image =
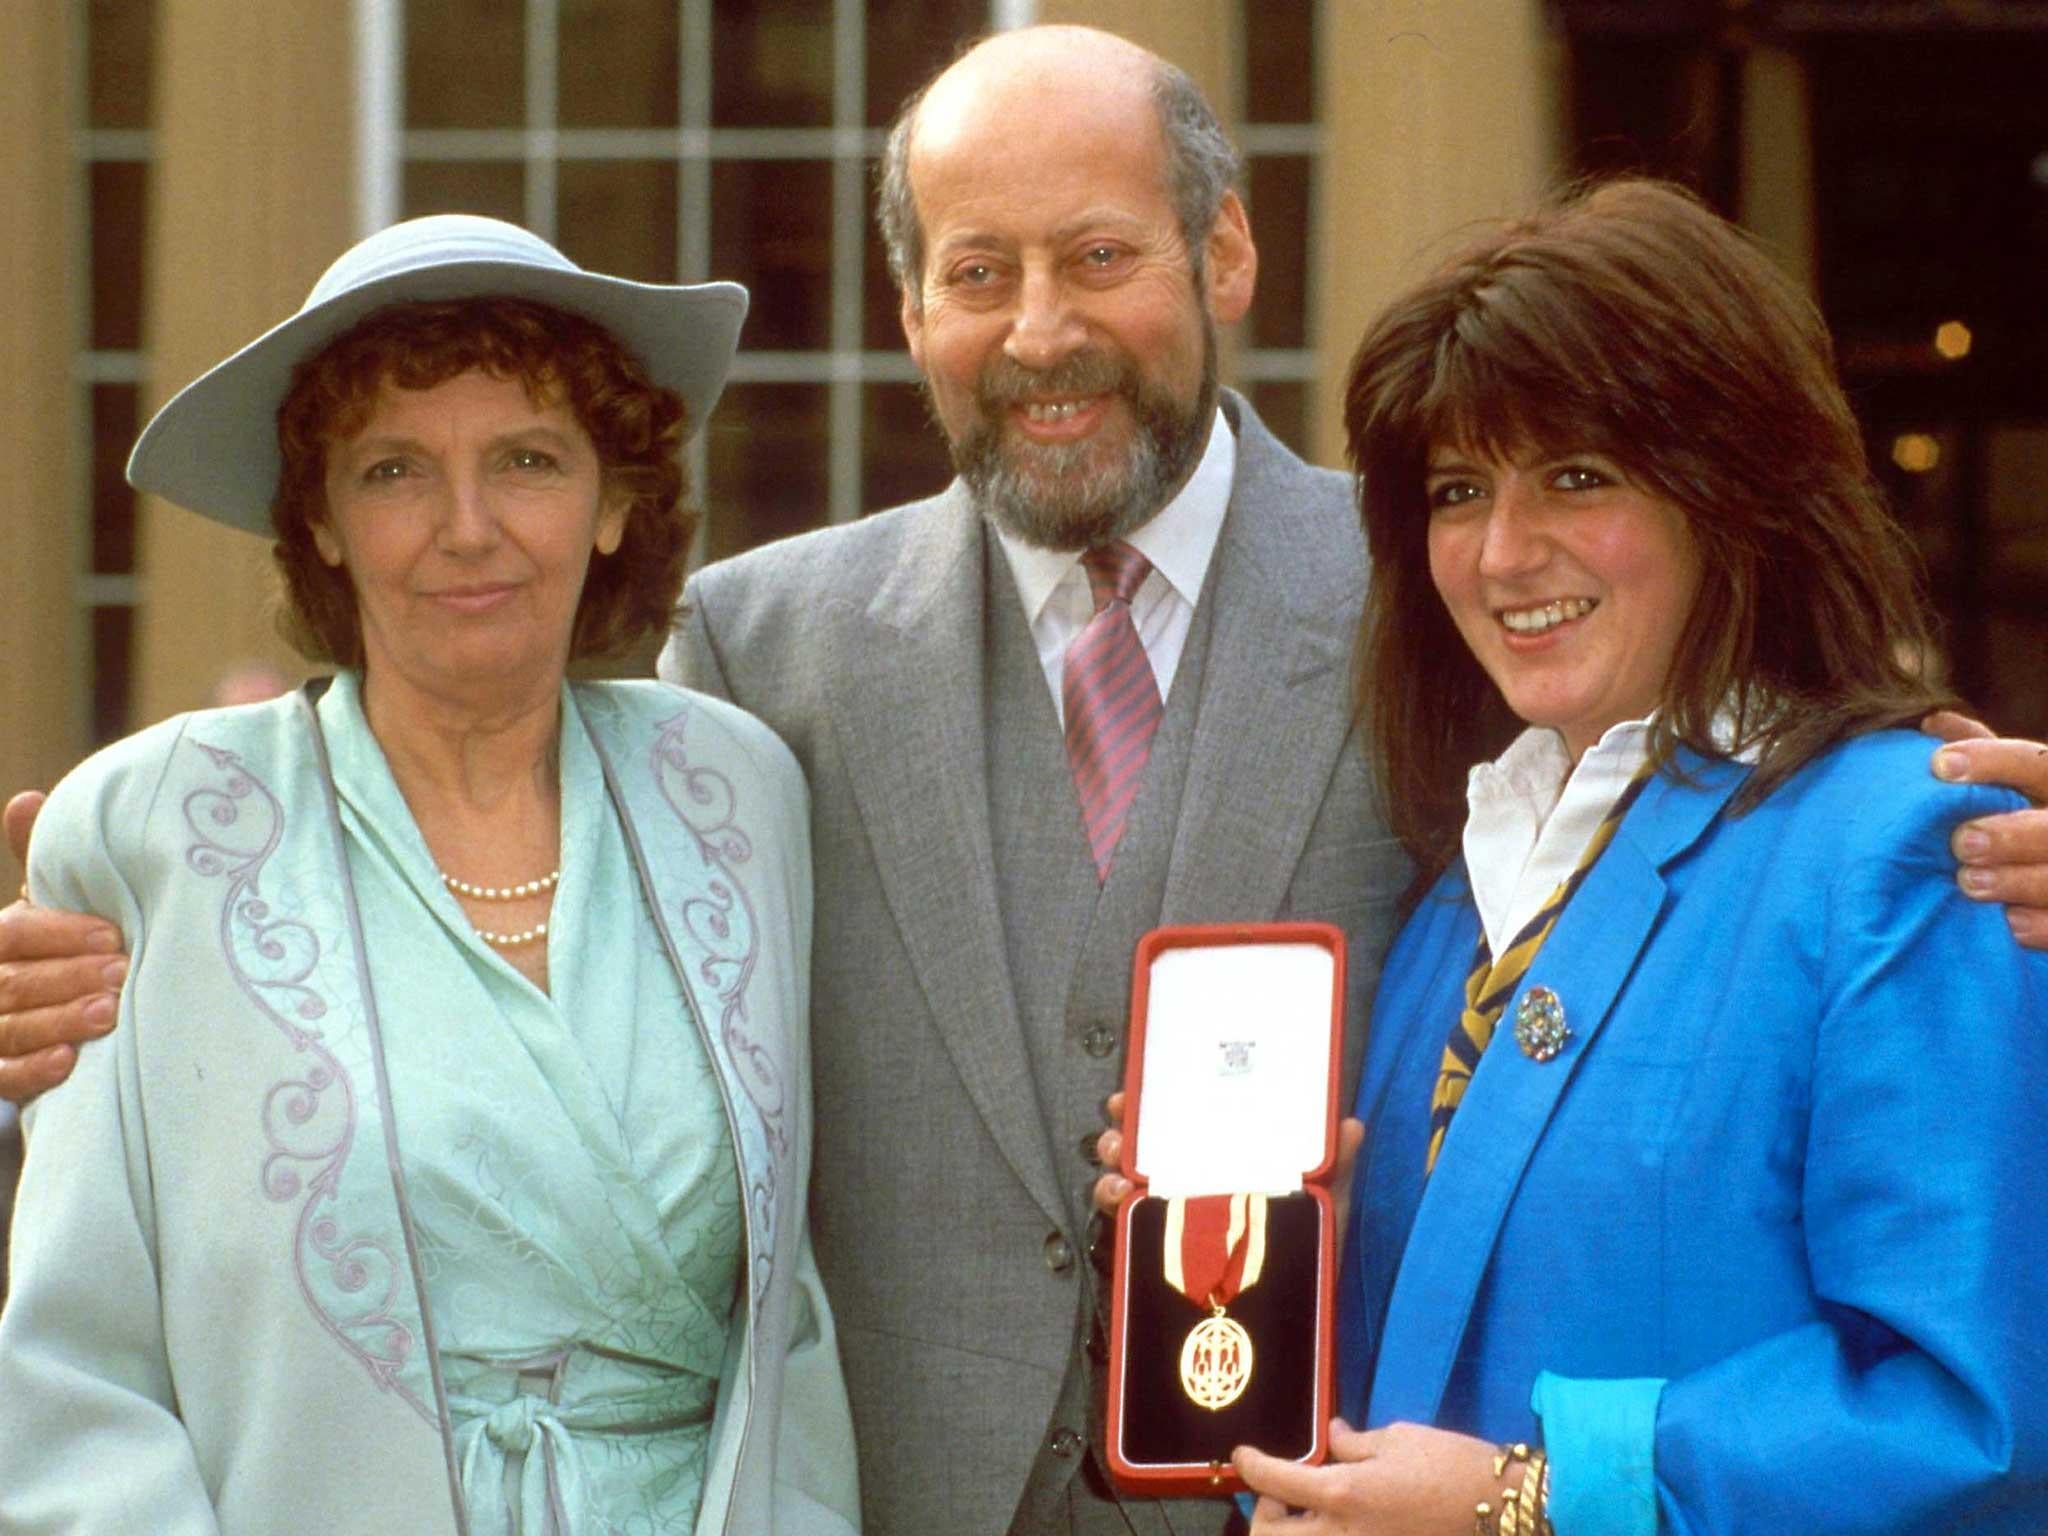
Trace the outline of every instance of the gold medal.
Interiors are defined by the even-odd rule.
[[[1250,1381],[1253,1367],[1253,1343],[1245,1329],[1220,1309],[1196,1324],[1185,1339],[1180,1356],[1180,1377],[1185,1395],[1198,1406],[1213,1411],[1227,1407],[1241,1397]]]
[[[1225,1306],[1259,1279],[1265,1258],[1266,1198],[1262,1194],[1171,1199],[1168,1203],[1164,1244],[1164,1277],[1168,1286],[1211,1312],[1189,1332],[1180,1353],[1180,1378],[1185,1395],[1198,1406],[1215,1412],[1241,1398],[1251,1379],[1254,1351],[1249,1331],[1225,1314]]]

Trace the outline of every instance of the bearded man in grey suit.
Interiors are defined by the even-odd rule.
[[[1114,1498],[1092,1447],[1102,1330],[1089,1251],[1093,1142],[1119,1075],[1133,946],[1156,923],[1307,917],[1335,920],[1351,936],[1352,1023],[1359,1026],[1408,868],[1374,812],[1350,710],[1348,658],[1366,576],[1363,545],[1344,478],[1303,465],[1216,378],[1216,332],[1250,305],[1258,258],[1233,183],[1237,156],[1187,77],[1130,43],[1085,28],[1041,27],[996,36],[965,56],[907,106],[888,143],[881,212],[909,343],[960,475],[940,496],[708,567],[693,582],[662,675],[730,698],[767,721],[800,756],[812,785],[817,911],[813,986],[817,1145],[812,1217],[857,1417],[866,1523],[871,1533],[1216,1531],[1228,1506]],[[1100,876],[1062,742],[1064,648],[1093,615],[1082,552],[1124,541],[1152,567],[1129,605],[1164,707],[1114,858]]]

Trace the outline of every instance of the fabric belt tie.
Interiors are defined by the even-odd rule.
[[[593,1370],[608,1378],[616,1375],[618,1360],[594,1360],[575,1350],[492,1369],[453,1359],[443,1362],[460,1381],[450,1383],[448,1401],[472,1530],[517,1532],[521,1536],[589,1536],[577,1515],[586,1508],[584,1457],[577,1442],[584,1436],[658,1435],[710,1420],[718,1386],[717,1379],[643,1360],[631,1372],[637,1383],[615,1382],[611,1389],[586,1397],[577,1383]]]
[[[484,1419],[484,1433],[493,1445],[509,1453],[523,1453],[532,1449],[541,1419],[553,1406],[544,1399],[530,1394],[520,1394],[495,1409]]]
[[[1164,710],[1155,677],[1131,616],[1131,601],[1152,567],[1143,555],[1125,542],[1086,551],[1081,560],[1090,583],[1095,615],[1070,643],[1064,657],[1062,681],[1066,749],[1087,836],[1100,881],[1106,880]]]

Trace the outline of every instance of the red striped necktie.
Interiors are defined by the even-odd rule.
[[[1099,879],[1105,881],[1140,783],[1149,748],[1163,711],[1153,672],[1132,620],[1130,602],[1151,568],[1144,556],[1125,542],[1086,551],[1081,560],[1089,578],[1095,615],[1065,650],[1062,686],[1067,754]]]

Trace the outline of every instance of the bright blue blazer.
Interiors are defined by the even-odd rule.
[[[1339,1301],[1345,1413],[1352,1423],[1429,1422],[1499,1440],[1548,1440],[1559,1536],[1623,1532],[2048,1532],[2048,957],[2019,950],[1999,910],[1958,893],[1947,838],[1959,819],[2015,807],[2016,796],[1934,781],[1925,737],[1885,731],[1827,751],[1745,815],[1727,813],[1744,767],[1682,755],[1688,785],[1662,775],[1643,793],[1524,978],[1559,995],[1573,1037],[1548,1064],[1522,1055],[1505,1020],[1470,1085],[1431,1177],[1423,1178],[1431,1091],[1480,931],[1461,862],[1423,900],[1393,947],[1380,985],[1357,1107],[1370,1129],[1357,1168]]]

